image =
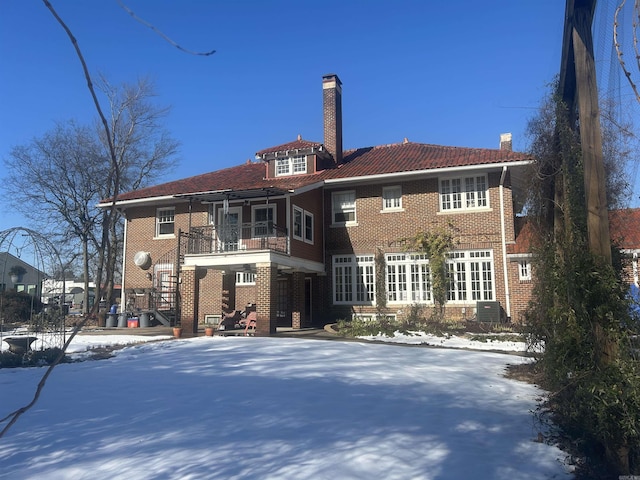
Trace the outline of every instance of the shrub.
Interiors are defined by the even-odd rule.
[[[2,315],[6,322],[27,322],[31,319],[32,311],[37,314],[41,311],[43,306],[41,301],[24,292],[17,292],[13,290],[9,290],[0,293],[0,299],[2,306]]]

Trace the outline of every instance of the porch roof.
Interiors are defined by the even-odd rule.
[[[202,202],[218,202],[226,200],[241,200],[259,198],[281,196],[293,191],[275,187],[262,187],[260,188],[243,188],[235,189],[233,188],[203,192],[179,194],[173,196],[177,198],[187,198],[196,199]]]

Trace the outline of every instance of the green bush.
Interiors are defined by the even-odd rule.
[[[50,348],[43,350],[32,350],[23,355],[20,355],[7,351],[0,352],[0,368],[26,367],[43,366],[51,365],[58,357],[63,350],[59,348]],[[65,356],[60,363],[64,363],[69,361],[68,357]]]
[[[17,292],[13,290],[8,290],[0,293],[0,303],[2,306],[2,310],[0,313],[6,323],[21,322],[25,323],[31,320],[32,314],[37,314],[42,311],[43,305],[41,301],[24,292]]]

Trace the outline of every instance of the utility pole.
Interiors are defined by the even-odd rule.
[[[584,169],[584,177],[587,217],[588,241],[590,251],[605,264],[611,265],[611,248],[606,193],[606,181],[603,161],[602,144],[596,75],[591,28],[596,4],[596,0],[567,0],[566,7],[560,76],[560,95],[567,108],[569,124],[574,128],[576,124],[576,113],[579,120],[580,139]]]

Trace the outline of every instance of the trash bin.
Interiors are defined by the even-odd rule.
[[[139,322],[138,318],[129,318],[127,322],[128,329],[129,328],[138,328],[139,326]]]
[[[140,314],[139,319],[139,324],[140,328],[145,328],[150,327],[150,318],[149,313],[145,312],[144,312]]]
[[[127,314],[125,313],[121,313],[118,318],[118,323],[117,327],[120,328],[126,328],[127,326]]]
[[[118,317],[116,313],[111,313],[107,315],[106,326],[107,328],[111,328],[116,327],[117,323],[117,317]]]

